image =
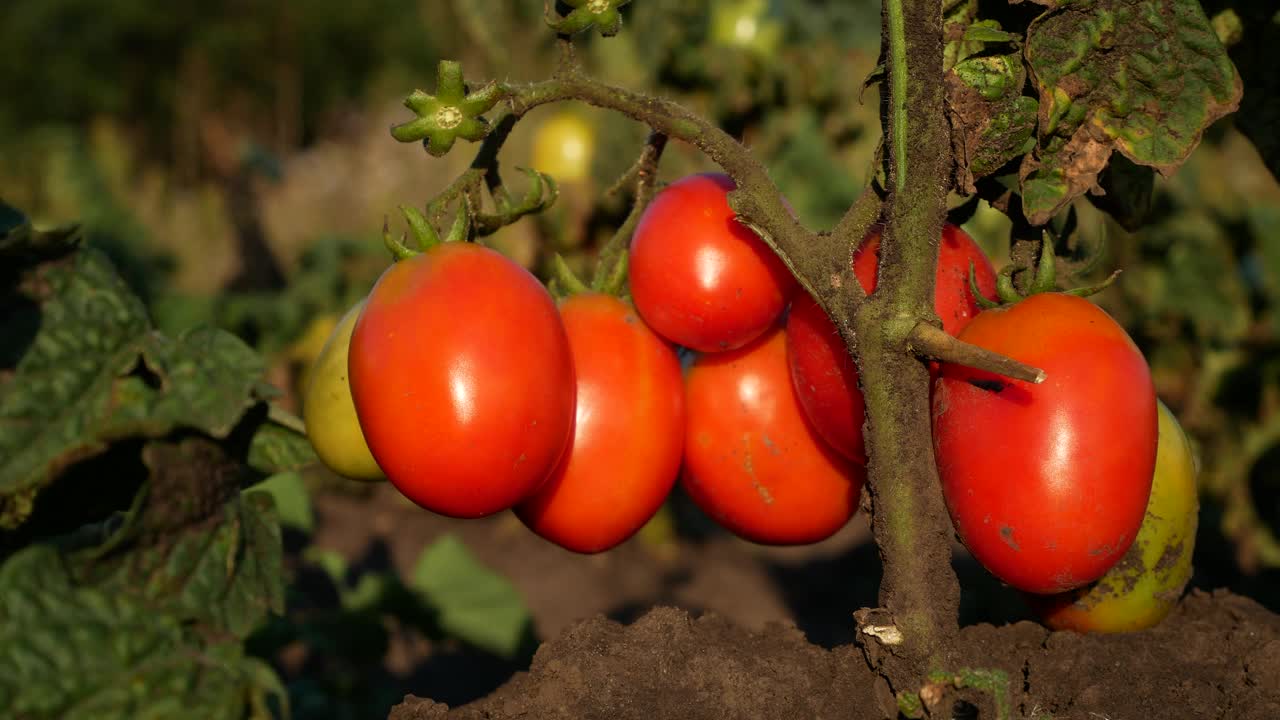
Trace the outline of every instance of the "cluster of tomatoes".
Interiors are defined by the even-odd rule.
[[[814,543],[838,531],[856,511],[865,477],[864,409],[855,366],[831,320],[757,236],[736,221],[726,199],[734,183],[722,174],[686,176],[657,194],[637,226],[628,255],[631,302],[591,291],[556,301],[530,273],[493,250],[471,243],[445,242],[390,267],[363,302],[344,317],[317,361],[303,410],[309,434],[322,461],[343,476],[388,480],[416,504],[443,515],[472,519],[511,509],[535,533],[570,550],[592,554],[624,542],[654,515],[677,482],[707,515],[744,539],[767,544]],[[1047,292],[983,312],[973,291],[995,296],[996,273],[970,236],[948,224],[940,241],[935,303],[944,331],[1047,371],[1048,380],[1038,386],[947,363],[933,367],[934,446],[945,498],[958,535],[977,559],[1004,582],[1031,594],[1033,606],[1054,626],[1123,630],[1160,620],[1187,580],[1195,513],[1194,466],[1176,421],[1158,406],[1145,360],[1126,334],[1104,311],[1074,295]],[[879,241],[873,232],[854,255],[853,273],[867,292],[875,290]],[[683,371],[677,347],[696,353]],[[1170,548],[1186,551],[1169,561]]]

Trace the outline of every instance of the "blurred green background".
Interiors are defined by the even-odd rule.
[[[531,80],[549,74],[554,50],[539,0],[372,0],[368,2],[213,0],[188,6],[151,0],[9,0],[0,11],[0,197],[44,225],[80,220],[94,243],[108,251],[165,330],[209,322],[237,332],[272,360],[272,377],[293,409],[307,368],[338,316],[367,290],[388,261],[379,232],[398,204],[421,205],[470,163],[465,143],[440,160],[390,138],[388,127],[407,118],[400,98],[432,82],[438,59],[459,58],[469,79]],[[253,647],[282,671],[299,717],[369,717],[411,691],[457,703],[482,694],[526,663],[537,641],[584,613],[603,612],[624,620],[655,602],[717,610],[748,623],[789,615],[818,643],[847,642],[847,611],[873,601],[878,567],[861,517],[842,535],[815,548],[778,551],[751,547],[720,534],[678,497],[638,539],[597,559],[570,556],[528,534],[510,516],[467,525],[425,516],[384,488],[358,486],[317,472],[274,490],[289,522],[290,614],[259,635]],[[1130,233],[1084,198],[1077,201],[1071,248],[1092,255],[1079,283],[1125,271],[1097,300],[1128,327],[1152,363],[1159,392],[1195,440],[1201,464],[1202,511],[1195,586],[1230,586],[1280,611],[1280,186],[1231,116],[1213,127],[1185,167],[1171,179],[1157,178],[1146,225]],[[878,61],[879,4],[868,0],[639,0],[626,7],[627,29],[616,38],[581,42],[587,67],[616,84],[672,96],[710,117],[754,148],[806,225],[829,228],[868,181],[879,141],[877,87],[861,88]],[[502,230],[494,244],[538,272],[552,249],[584,264],[627,212],[604,192],[630,164],[644,141],[644,128],[590,108],[574,106],[538,109],[519,125],[502,154],[505,167],[530,165],[560,176],[564,193],[553,211]],[[425,636],[415,628],[414,573],[430,548],[454,532],[495,574],[499,597],[515,593],[515,634],[495,646],[473,637]],[[1013,597],[960,557],[967,620],[1010,620],[1026,612]],[[1000,264],[1007,258],[1008,220],[983,203],[966,225]],[[672,146],[662,167],[666,179],[711,167],[688,147]]]

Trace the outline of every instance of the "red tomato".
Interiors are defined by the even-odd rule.
[[[686,379],[687,425],[682,485],[695,503],[707,514],[740,537],[763,544],[802,544],[820,541],[838,531],[856,511],[865,475],[864,467],[846,461],[825,444],[806,421],[789,379],[784,332],[777,328],[748,346],[731,352],[702,355],[695,362]]]
[[[737,222],[726,197],[735,186],[731,179],[720,173],[688,176],[661,191],[645,211],[634,234],[629,257],[631,293],[639,313],[650,327],[672,342],[707,353],[739,348],[766,332],[777,320],[798,285],[780,259],[749,229]]]
[[[974,265],[978,287],[985,297],[994,298],[996,294],[996,273],[990,261],[973,239],[960,227],[947,223],[943,228],[937,265],[935,292],[935,311],[940,317],[944,331],[956,336],[981,309],[970,290],[969,281],[970,263]],[[868,294],[874,291],[877,285],[880,233],[879,229],[873,229],[855,253],[853,263],[854,274]]]
[[[543,483],[567,445],[574,416],[575,381],[568,339],[551,296],[531,274],[497,252],[468,242],[442,243],[424,254],[393,264],[377,282],[354,330],[348,362],[352,395],[360,424],[373,456],[397,489],[416,503],[435,512],[453,517],[476,518],[509,508]]]
[[[1124,555],[1138,533],[1149,498],[1157,448],[1157,405],[1151,376],[1145,360],[1125,331],[1104,311],[1083,298],[1051,293],[1034,295],[1011,306],[982,312],[960,333],[959,338],[1043,369],[1048,378],[1039,386],[956,365],[944,365],[932,396],[934,445],[946,503],[958,534],[975,558],[1002,581],[1030,593],[1058,593],[1080,587],[1101,577]]]
[[[865,464],[867,460],[863,438],[864,407],[855,366],[835,326],[818,304],[808,294],[798,293],[793,301],[787,324],[788,349],[792,376],[802,407],[823,439],[847,458]],[[943,230],[936,276],[935,309],[948,333],[957,334],[980,309],[969,288],[969,266],[973,263],[979,288],[986,297],[995,297],[996,274],[989,260],[970,236],[957,226],[946,224]],[[853,270],[864,290],[870,294],[876,286],[880,234],[874,229],[860,246],[854,257]]]
[[[604,551],[628,539],[656,513],[673,486],[679,472],[684,436],[684,396],[680,363],[672,347],[648,328],[625,302],[606,294],[573,295],[559,307],[568,336],[577,376],[577,410],[570,448],[544,485],[515,509],[518,516],[533,532],[574,552],[589,553]]]

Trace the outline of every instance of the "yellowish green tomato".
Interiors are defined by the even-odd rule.
[[[1191,563],[1197,526],[1198,506],[1195,463],[1191,447],[1177,420],[1162,402],[1157,401],[1159,409],[1158,449],[1151,493],[1145,517],[1134,543],[1119,563],[1094,584],[1070,593],[1051,596],[1026,596],[1033,609],[1047,626],[1054,629],[1104,633],[1136,631],[1156,625],[1168,615],[1180,597],[1192,573]]]
[[[311,373],[316,361],[332,334],[339,320],[337,313],[322,313],[315,316],[298,339],[286,349],[285,357],[302,368],[298,375],[296,386],[300,393],[304,393],[309,383]]]
[[[310,379],[303,397],[303,416],[308,436],[322,463],[336,474],[352,479],[370,481],[385,479],[384,474],[371,454],[358,421],[349,383],[348,368],[348,354],[352,332],[366,301],[362,300],[349,310],[337,324],[310,371]]]
[[[782,38],[782,24],[777,20],[769,17],[767,0],[716,0],[712,5],[710,19],[710,38],[713,44],[725,47],[737,47],[767,58],[777,53]]]
[[[551,175],[557,182],[575,182],[584,180],[589,176],[595,147],[595,130],[587,121],[575,113],[561,111],[549,117],[536,128],[533,141],[532,166],[535,170]]]

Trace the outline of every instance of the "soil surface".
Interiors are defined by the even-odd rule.
[[[876,681],[856,643],[852,610],[875,605],[881,569],[863,514],[826,542],[798,548],[767,548],[743,542],[716,528],[677,493],[673,499],[677,533],[636,538],[600,556],[574,555],[536,537],[509,514],[478,521],[456,521],[423,512],[383,484],[366,497],[320,494],[314,544],[343,554],[355,569],[394,569],[407,574],[425,546],[447,532],[458,536],[481,561],[506,577],[520,590],[534,622],[527,652],[508,661],[404,631],[393,634],[383,657],[386,687],[406,700],[392,710],[392,720],[416,718],[769,718],[881,718],[890,693]],[[1049,632],[1033,622],[1019,595],[992,579],[957,546],[953,563],[962,584],[962,668],[1005,670],[1009,679],[1010,718],[1105,720],[1280,718],[1280,617],[1250,599],[1222,591],[1193,590],[1170,619],[1152,631],[1124,636],[1086,636]],[[1275,572],[1244,580],[1228,572],[1234,563],[1209,536],[1198,538],[1195,587],[1227,585],[1277,609]],[[963,699],[973,705],[938,717],[999,718],[988,694],[967,690],[945,692],[940,707]],[[308,668],[283,656],[278,664],[288,680],[306,676]],[[1217,524],[1212,517],[1200,527],[1209,533]]]
[[[388,720],[558,718],[628,720],[736,718],[869,720],[886,717],[877,698],[876,681],[857,646],[847,645],[828,650],[810,644],[794,625],[779,623],[751,631],[710,612],[696,618],[681,609],[655,608],[628,626],[599,617],[578,623],[537,651],[531,667],[485,698],[452,711],[444,704],[411,696],[393,709]],[[975,669],[1001,669],[1007,673],[1008,718],[1146,720],[1155,718],[1261,720],[1280,718],[1280,618],[1248,599],[1226,593],[1192,592],[1169,620],[1150,632],[1099,637],[1049,631],[1029,621],[1004,626],[976,625],[962,630],[961,645],[969,655],[960,666]],[[968,690],[943,695],[941,717],[1002,718],[989,692]]]

